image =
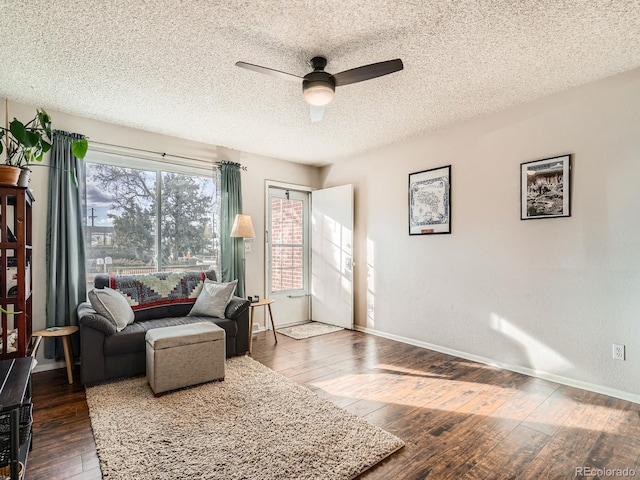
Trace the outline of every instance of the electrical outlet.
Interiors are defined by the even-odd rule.
[[[625,345],[621,344],[615,344],[614,342],[613,347],[613,359],[620,360],[625,360]]]

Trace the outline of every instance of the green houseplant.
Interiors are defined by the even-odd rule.
[[[36,116],[27,123],[23,123],[15,118],[9,124],[7,119],[4,127],[0,127],[0,154],[5,153],[6,159],[4,165],[0,165],[1,169],[9,174],[6,180],[0,178],[2,184],[16,185],[21,172],[30,173],[29,165],[34,162],[41,162],[47,152],[52,148],[52,135],[51,118],[44,109],[36,109]],[[74,140],[71,146],[73,154],[79,159],[83,159],[87,152],[88,144],[86,139]],[[71,174],[75,185],[77,185],[77,179],[74,170]],[[26,186],[26,182],[21,182],[21,186]]]

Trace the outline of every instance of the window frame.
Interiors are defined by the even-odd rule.
[[[284,184],[269,183],[267,186],[266,199],[266,210],[265,208],[267,231],[266,252],[267,260],[266,285],[269,296],[274,295],[288,295],[292,296],[303,295],[308,295],[310,292],[310,255],[311,249],[309,232],[311,191],[298,187],[290,188]],[[302,245],[302,257],[303,261],[302,270],[302,288],[298,289],[286,289],[274,290],[272,282],[273,276],[272,250],[274,245],[273,241],[271,225],[272,218],[271,203],[271,198],[286,198],[286,192],[304,197],[299,199],[303,202],[303,212],[302,233],[303,237],[302,244],[278,244],[284,247]],[[276,191],[278,195],[273,195]]]
[[[220,171],[218,165],[213,163],[208,168],[190,165],[183,165],[165,160],[146,158],[141,154],[140,156],[130,154],[106,152],[90,148],[84,160],[86,164],[98,164],[148,171],[155,174],[156,186],[162,185],[162,176],[165,172],[211,178],[215,186],[215,197],[213,207],[213,220],[214,233],[217,224],[219,235],[220,221]],[[156,229],[154,243],[156,262],[156,271],[163,272],[162,255],[162,230],[161,219],[162,189],[160,188],[157,194],[156,203]],[[217,264],[216,269],[216,275],[220,274],[221,265]],[[220,246],[218,244],[218,262],[221,258]],[[86,204],[86,191],[84,191],[83,196]],[[85,227],[86,225],[87,212],[85,212]],[[86,180],[86,166],[85,164],[84,174]]]

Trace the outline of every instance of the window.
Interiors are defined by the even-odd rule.
[[[199,269],[219,271],[219,235],[218,188],[217,173],[185,168],[183,172],[169,171],[166,165],[142,160],[123,159],[115,156],[90,152],[86,162],[86,215],[85,237],[87,256],[87,281],[91,286],[96,273],[138,274],[159,271],[178,271]]]

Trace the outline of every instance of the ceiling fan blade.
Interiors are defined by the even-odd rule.
[[[344,71],[333,75],[337,86],[341,86],[364,81],[392,73],[403,69],[403,64],[401,59],[395,59],[393,60],[385,61],[367,65]]]
[[[235,63],[236,66],[267,75],[285,80],[299,83],[302,81],[302,77],[276,70],[244,62],[239,61]]]
[[[324,112],[324,106],[320,106],[310,105],[310,114],[311,122],[314,123],[320,122],[323,118]]]

